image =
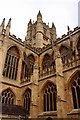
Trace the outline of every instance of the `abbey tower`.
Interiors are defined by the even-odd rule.
[[[5,20],[4,18],[0,26],[0,78],[1,82],[0,87],[0,107],[2,110],[0,109],[0,118],[17,119],[34,118],[49,118],[47,117],[56,118],[80,118],[80,27],[76,27],[72,32],[69,28],[67,34],[62,35],[60,38],[57,38],[56,28],[53,22],[51,27],[44,22],[43,21],[41,12],[39,11],[37,15],[37,19],[34,23],[30,18],[27,29],[27,34],[25,35],[25,39],[24,41],[19,38],[18,38],[10,33],[11,23],[11,19],[10,19],[5,28]]]

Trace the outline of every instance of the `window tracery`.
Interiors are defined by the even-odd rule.
[[[44,56],[42,64],[42,68],[45,72],[52,71],[52,70],[55,71],[55,66],[54,53],[51,54],[53,55],[45,54]]]
[[[7,55],[6,56],[4,68],[3,72],[3,76],[8,77],[8,78],[16,80],[18,68],[19,54],[19,53],[18,49],[14,46],[15,47],[11,47],[7,52]]]
[[[5,104],[14,104],[15,99],[14,95],[11,91],[11,90],[8,89],[2,92],[2,97],[1,95],[2,99],[1,97],[1,102]]]
[[[56,111],[57,107],[56,106],[56,86],[50,83],[49,83],[45,89],[44,92],[43,96],[44,100],[43,98],[44,102],[44,111]]]
[[[76,109],[80,108],[80,72],[77,76],[77,78],[76,76],[73,82],[71,87],[72,93],[73,103],[74,109]]]
[[[24,106],[27,110],[29,114],[30,109],[30,105],[31,97],[31,90],[29,89],[27,90],[26,91],[24,95]]]
[[[45,54],[45,56],[44,56],[42,64],[43,70],[48,71],[49,65],[50,67],[50,55],[49,54]]]
[[[23,79],[28,82],[30,82],[30,78],[32,74],[33,75],[34,66],[35,60],[34,56],[32,54],[27,57],[26,52],[24,56],[24,61],[22,63],[22,72],[21,79]]]
[[[35,59],[33,55],[32,54],[28,56],[28,58],[30,66],[30,67],[29,69],[32,76],[34,68]]]
[[[68,63],[68,48],[67,47],[61,46],[60,51],[61,56],[63,64],[64,64]]]

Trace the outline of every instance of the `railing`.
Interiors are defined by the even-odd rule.
[[[50,68],[46,70],[43,70],[39,71],[39,78],[41,78],[46,77],[50,75],[55,74],[56,69],[55,71],[55,69],[50,69]]]
[[[69,70],[70,69],[74,69],[72,68],[80,66],[80,58],[79,57],[75,57],[74,59],[68,61],[67,63],[63,64],[63,71]],[[50,75],[54,75],[56,73],[56,69],[51,69],[49,68],[45,70],[39,70],[39,79],[50,76]]]
[[[79,57],[75,57],[77,58],[74,58],[74,60],[67,61],[69,62],[65,64],[63,64],[63,70],[65,70],[76,67],[80,65],[80,58]]]

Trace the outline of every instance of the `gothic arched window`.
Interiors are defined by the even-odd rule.
[[[28,57],[28,59],[30,66],[29,70],[31,75],[33,74],[34,67],[35,59],[33,55],[31,53]]]
[[[77,45],[78,55],[80,59],[80,40],[79,38]]]
[[[69,54],[68,50],[69,51],[67,47],[63,46],[61,46],[60,51],[61,56],[63,64],[68,63],[68,52]]]
[[[56,111],[57,107],[56,106],[56,86],[50,83],[49,83],[46,88],[45,88],[43,97],[44,101],[44,111]]]
[[[24,95],[24,106],[27,110],[29,114],[30,109],[30,105],[31,97],[31,90],[29,89],[27,89]]]
[[[54,53],[53,51],[50,59],[50,65],[55,72],[55,62],[54,57]]]
[[[15,98],[13,92],[9,89],[6,90],[2,92],[2,97],[1,95],[2,99],[1,97],[1,102],[5,104],[14,104],[15,100]]]
[[[3,76],[8,77],[8,78],[16,80],[17,73],[18,67],[19,56],[19,52],[17,48],[18,47],[13,46],[15,47],[11,47],[7,52],[5,63],[3,72]]]
[[[72,93],[73,101],[74,109],[76,109],[80,108],[80,73],[76,76],[78,77],[75,77],[74,81],[73,81],[71,89],[72,89]]]
[[[50,66],[50,55],[49,54],[45,54],[43,59],[42,66],[43,70],[48,71],[48,69]]]

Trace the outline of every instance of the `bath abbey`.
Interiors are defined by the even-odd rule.
[[[72,30],[71,31],[68,25],[68,28],[67,33],[62,35],[60,38],[57,38],[56,27],[53,22],[51,27],[44,22],[43,21],[41,12],[39,11],[37,15],[36,21],[32,22],[31,18],[27,26],[27,32],[25,36],[25,40],[18,38],[13,34],[10,33],[11,23],[11,17],[9,20],[6,26],[5,23],[5,17],[3,20],[1,24],[0,25],[0,120],[1,118],[6,120],[7,118],[13,120],[23,120],[27,118],[80,118],[80,27],[76,27]]]

